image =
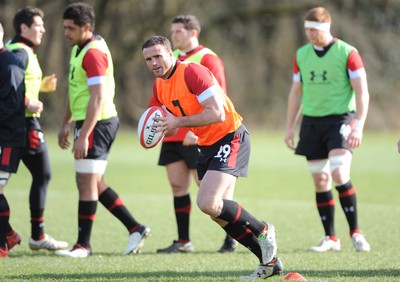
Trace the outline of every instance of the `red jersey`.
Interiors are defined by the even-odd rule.
[[[174,72],[168,79],[164,80],[160,78],[156,79],[153,86],[153,96],[151,102],[152,105],[165,105],[170,112],[177,117],[194,115],[203,112],[203,107],[200,103],[209,98],[209,95],[220,95],[221,99],[224,103],[225,117],[224,121],[205,126],[189,128],[198,138],[198,142],[199,146],[207,146],[213,144],[227,134],[235,131],[241,124],[242,118],[235,110],[233,104],[210,71],[205,67],[198,64],[186,61],[184,62],[177,61]],[[216,88],[216,90],[210,91],[210,88]]]

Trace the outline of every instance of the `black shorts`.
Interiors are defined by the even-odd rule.
[[[239,177],[243,177],[247,176],[251,147],[250,135],[244,125],[241,125],[236,131],[228,134],[210,146],[199,146],[200,154],[197,168],[199,180],[203,178],[205,174],[208,170],[216,170]]]
[[[39,154],[45,151],[47,151],[47,145],[45,140],[45,136],[42,130],[39,121],[40,120],[36,117],[29,117],[31,118],[26,118],[26,147],[24,151],[23,152],[24,155],[34,155]]]
[[[109,149],[110,151],[111,146],[115,139],[119,126],[119,121],[118,117],[114,117],[104,120],[98,121],[95,126],[93,130],[89,136],[89,145],[88,154],[84,159],[103,160],[107,160]],[[82,127],[83,121],[77,121],[75,125],[74,136],[74,141],[78,138],[81,127]]]
[[[334,149],[343,148],[350,150],[347,146],[346,142],[347,138],[351,131],[350,121],[354,118],[354,114],[349,113],[347,114],[334,116],[320,117],[310,117],[304,116],[300,129],[299,140],[297,147],[295,151],[296,154],[305,156],[309,160],[328,159],[329,152]]]
[[[181,160],[184,160],[186,164],[189,169],[197,169],[197,163],[199,154],[199,150],[197,146],[184,146],[182,142],[163,142],[160,153],[158,165],[164,166]]]
[[[4,171],[10,173],[16,173],[22,156],[22,151],[25,149],[22,147],[10,147],[4,146],[6,147],[0,147],[0,171]]]

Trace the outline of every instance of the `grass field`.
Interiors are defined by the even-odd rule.
[[[30,177],[22,163],[18,174],[12,177],[6,189],[6,193],[11,207],[11,224],[23,237],[23,243],[11,250],[9,259],[0,260],[0,280],[67,281],[240,281],[241,276],[251,274],[257,264],[256,258],[241,245],[234,254],[216,254],[224,238],[224,232],[206,216],[200,212],[195,204],[196,186],[191,187],[192,201],[191,238],[196,250],[193,254],[156,255],[156,249],[170,244],[176,237],[176,227],[172,203],[172,196],[166,178],[164,168],[156,166],[159,148],[145,151],[139,147],[135,132],[121,131],[112,150],[106,175],[106,181],[119,192],[127,206],[138,220],[152,228],[152,236],[146,241],[142,254],[125,257],[120,256],[127,243],[127,230],[99,204],[92,234],[93,256],[86,259],[61,258],[45,251],[33,252],[28,247],[30,232],[28,196]],[[307,248],[320,240],[324,233],[315,206],[312,184],[304,159],[295,155],[284,146],[282,132],[252,133],[252,154],[248,177],[238,180],[235,198],[257,217],[274,223],[277,229],[278,253],[285,266],[284,273],[299,272],[310,281],[400,281],[400,224],[400,156],[397,152],[396,143],[398,136],[390,133],[366,133],[362,147],[356,151],[353,162],[352,180],[357,190],[360,225],[371,244],[372,251],[368,253],[356,253],[351,244],[344,215],[338,204],[336,210],[336,231],[342,242],[342,252],[317,254],[308,252]],[[75,183],[73,161],[70,152],[59,150],[54,135],[48,135],[53,176],[48,193],[45,231],[56,238],[75,243],[77,236],[77,191]],[[273,277],[268,281],[281,281],[283,277]]]

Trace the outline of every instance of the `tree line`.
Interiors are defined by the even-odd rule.
[[[199,42],[215,51],[224,61],[227,79],[228,94],[245,120],[245,124],[249,127],[262,124],[265,129],[283,129],[286,117],[286,102],[292,78],[292,61],[297,48],[306,43],[303,25],[303,18],[306,11],[313,7],[322,5],[330,10],[333,19],[332,34],[356,47],[362,55],[367,72],[371,99],[366,128],[372,130],[391,130],[400,128],[398,113],[400,81],[398,77],[400,65],[400,52],[396,49],[400,44],[399,28],[400,2],[395,0],[344,0],[328,1],[306,0],[167,0],[89,0],[84,2],[93,5],[96,15],[96,26],[95,33],[105,38],[113,56],[116,84],[116,93],[115,100],[123,126],[135,127],[142,112],[146,109],[152,88],[153,76],[146,67],[141,51],[141,45],[150,36],[156,34],[170,37],[170,21],[178,14],[195,14],[199,19],[202,26]],[[62,14],[67,4],[77,1],[59,0],[0,0],[0,19],[6,31],[5,40],[12,38],[14,34],[12,23],[13,16],[19,8],[29,5],[41,8],[45,14],[44,20],[46,31],[42,43],[36,50],[44,74],[56,73],[58,80],[58,90],[52,94],[42,94],[41,99],[44,103],[45,111],[41,118],[44,127],[57,129],[60,122],[67,97],[69,55],[71,49],[64,37],[62,22]]]

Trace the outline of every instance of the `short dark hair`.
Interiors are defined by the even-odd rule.
[[[183,24],[185,29],[188,30],[196,30],[200,35],[201,28],[200,24],[197,18],[193,15],[177,15],[172,21],[172,23],[181,23]]]
[[[91,25],[91,31],[93,32],[95,28],[95,14],[92,6],[89,5],[85,3],[77,2],[78,3],[73,3],[67,6],[67,7],[64,12],[63,17],[64,20],[73,20],[75,24],[81,27],[88,23]]]
[[[30,6],[26,7],[18,10],[14,17],[13,22],[14,29],[17,34],[21,34],[21,24],[26,24],[30,28],[32,24],[35,16],[38,16],[42,18],[44,17],[44,14],[42,10],[36,7]]]
[[[143,50],[143,49],[151,47],[156,45],[160,45],[164,46],[167,50],[168,51],[172,51],[171,44],[169,40],[166,37],[162,36],[156,35],[151,37],[144,42],[142,46],[142,52]]]

